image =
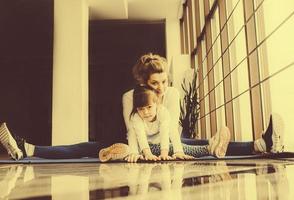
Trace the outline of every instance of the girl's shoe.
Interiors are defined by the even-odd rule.
[[[105,148],[101,149],[99,152],[99,158],[101,162],[105,162],[111,160],[122,160],[129,155],[129,146],[125,144],[121,143],[117,143]]]

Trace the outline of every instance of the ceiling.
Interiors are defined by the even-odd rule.
[[[90,20],[105,20],[112,19],[110,20],[118,19],[141,20],[156,20],[170,18],[178,18],[178,13],[180,6],[184,0],[88,0],[89,6]]]

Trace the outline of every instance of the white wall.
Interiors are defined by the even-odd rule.
[[[89,10],[88,6],[84,0],[54,0],[54,42],[53,65],[53,97],[52,130],[52,145],[77,143],[78,142],[88,141],[88,32]]]
[[[167,4],[166,31],[166,43],[168,66],[169,64],[171,74],[170,78],[172,79],[173,85],[175,87],[182,93],[181,84],[183,80],[185,74],[187,70],[191,69],[191,65],[190,56],[188,55],[182,55],[181,53],[180,34],[180,24],[179,19],[177,14],[174,14],[179,12],[182,5],[183,4],[179,3],[178,8],[176,8]]]

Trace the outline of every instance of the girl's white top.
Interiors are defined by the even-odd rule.
[[[147,143],[156,144],[160,144],[161,149],[165,149],[168,150],[169,148],[169,130],[170,118],[168,110],[162,106],[158,106],[157,111],[156,118],[155,120],[151,122],[145,121],[140,117],[138,113],[136,113],[131,117],[130,122],[129,124],[131,128],[132,129],[129,129],[134,131],[138,142],[140,151],[147,148],[149,149],[149,144]]]
[[[166,91],[163,97],[163,100],[162,105],[168,110],[170,115],[169,130],[169,137],[173,146],[174,152],[183,152],[183,148],[181,143],[180,136],[178,128],[179,128],[180,106],[180,104],[179,93],[177,89],[173,87],[167,87]],[[128,133],[128,141],[131,153],[139,153],[138,148],[138,143],[134,129],[130,125],[130,115],[133,108],[133,94],[134,90],[133,89],[123,94],[122,100],[123,108],[123,113],[124,119]]]

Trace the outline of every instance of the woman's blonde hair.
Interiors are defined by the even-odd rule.
[[[151,75],[155,73],[160,73],[164,72],[168,73],[168,68],[166,59],[158,55],[150,53],[149,53],[140,57],[136,64],[134,66],[132,70],[133,76],[136,82],[136,84],[146,84]]]

